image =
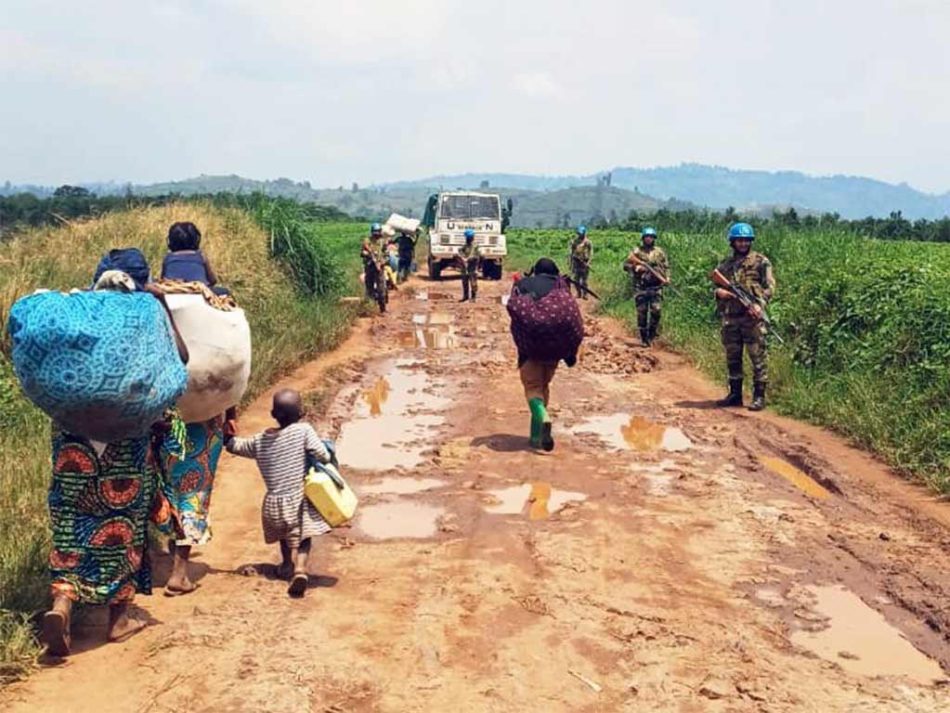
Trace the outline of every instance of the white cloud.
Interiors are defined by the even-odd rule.
[[[565,92],[559,84],[551,75],[545,72],[528,72],[516,74],[513,79],[514,84],[521,92],[530,97],[548,99],[556,99],[565,97]]]

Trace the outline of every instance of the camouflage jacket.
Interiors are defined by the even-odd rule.
[[[669,278],[669,263],[666,253],[662,248],[655,246],[648,248],[641,245],[634,249],[631,254],[640,260],[648,264],[659,273],[665,277]],[[623,268],[631,273],[633,284],[633,289],[637,292],[661,289],[663,285],[656,277],[647,270],[637,272],[636,265],[631,264],[629,257]]]
[[[767,257],[760,253],[751,250],[747,255],[743,256],[734,254],[719,264],[718,268],[720,272],[732,282],[742,287],[757,299],[764,308],[773,297],[776,286],[771,263]],[[738,301],[733,299],[717,299],[717,310],[720,315],[726,317],[736,317],[744,315],[746,311]]]
[[[457,260],[460,266],[462,274],[469,274],[477,271],[479,261],[481,257],[481,248],[473,242],[467,243],[461,247],[457,255]]]
[[[580,240],[575,238],[570,245],[570,257],[573,262],[579,263],[584,266],[589,266],[593,255],[593,247],[591,242],[586,236]]]
[[[381,241],[375,241],[369,238],[365,238],[361,245],[360,255],[365,265],[370,262],[374,262],[380,265],[383,261],[383,247]]]

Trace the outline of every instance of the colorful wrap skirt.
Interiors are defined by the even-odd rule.
[[[52,481],[48,496],[53,545],[49,557],[52,595],[90,604],[115,604],[130,601],[136,592],[151,594],[151,572],[147,547],[147,526],[150,516],[162,508],[163,499],[158,497],[158,477],[149,435],[104,444],[95,444],[84,437],[57,431],[54,426],[52,442]]]
[[[169,532],[162,528],[163,534],[174,538],[177,545],[190,546],[207,544],[211,538],[210,506],[215,474],[223,447],[222,421],[218,418],[205,422],[186,424],[186,441],[183,454],[181,445],[169,434],[162,444],[161,455],[163,467],[163,492],[170,506],[173,529]]]

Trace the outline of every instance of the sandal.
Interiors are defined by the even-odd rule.
[[[60,612],[54,611],[44,613],[42,627],[42,641],[46,644],[48,653],[53,656],[60,657],[68,656],[70,652],[71,637],[69,631],[69,624],[67,616]]]

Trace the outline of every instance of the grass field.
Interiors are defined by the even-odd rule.
[[[879,455],[903,473],[921,479],[938,492],[950,493],[950,371],[950,245],[914,242],[876,241],[830,231],[789,230],[777,226],[762,230],[754,246],[771,258],[779,286],[770,311],[776,329],[786,340],[785,347],[772,342],[770,399],[778,411],[832,428]],[[708,273],[729,250],[723,234],[662,234],[660,242],[671,258],[673,282],[680,294],[667,293],[663,318],[663,338],[669,345],[689,355],[705,372],[725,383],[724,364]],[[602,293],[604,310],[635,327],[635,317],[626,274],[620,269],[625,255],[640,241],[636,232],[592,231],[595,253],[591,284]],[[513,230],[508,236],[513,265],[525,266],[541,255],[551,255],[564,268],[571,231]]]
[[[4,324],[14,299],[39,287],[62,289],[88,286],[99,257],[111,247],[139,246],[155,270],[161,263],[168,226],[177,220],[195,221],[204,234],[202,244],[222,282],[230,287],[248,316],[253,336],[253,370],[248,399],[309,356],[333,347],[343,338],[359,308],[340,304],[339,294],[356,291],[359,266],[358,247],[365,225],[354,223],[317,224],[300,220],[291,207],[264,201],[251,210],[223,209],[199,202],[118,212],[59,228],[29,230],[4,243],[0,263],[0,323]],[[45,498],[50,475],[49,420],[21,396],[9,362],[5,328],[0,348],[0,470],[3,486],[0,490],[0,544],[0,683],[21,676],[34,662],[37,649],[29,617],[46,606],[47,594],[46,559],[50,542]]]

